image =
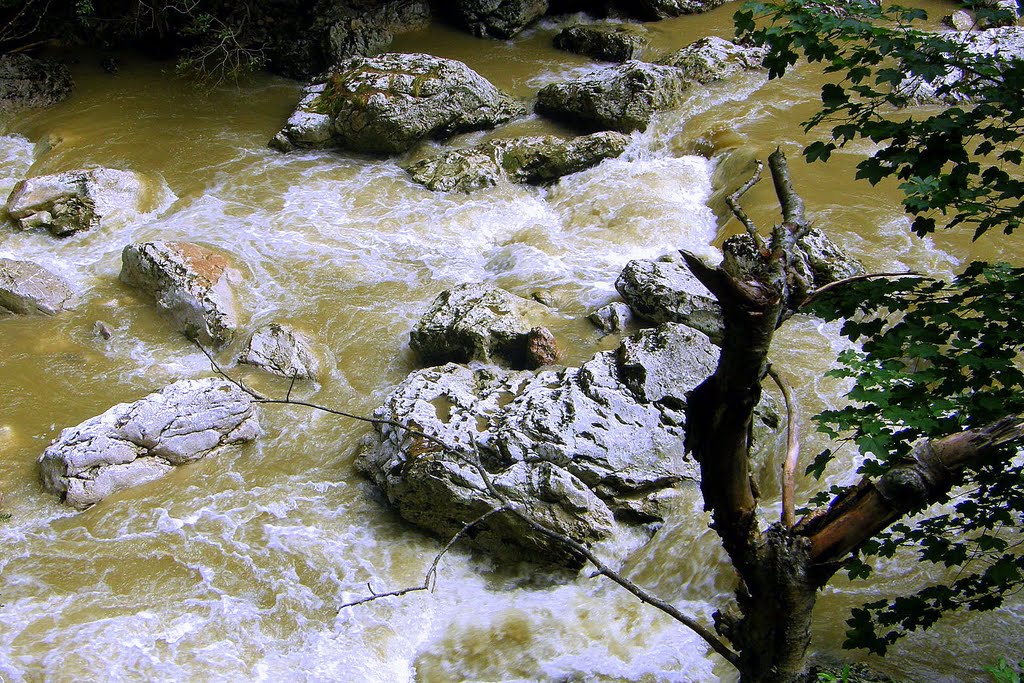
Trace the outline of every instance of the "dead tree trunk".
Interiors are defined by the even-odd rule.
[[[701,489],[715,528],[738,574],[737,610],[716,613],[716,627],[739,651],[738,665],[743,683],[790,683],[802,678],[817,590],[827,583],[845,558],[878,532],[906,514],[942,497],[958,480],[964,469],[1024,436],[1024,422],[1018,417],[921,445],[912,462],[894,469],[876,482],[866,482],[833,503],[824,514],[789,527],[777,523],[762,531],[757,514],[759,494],[750,474],[750,433],[754,408],[761,398],[761,383],[768,371],[768,355],[775,330],[812,293],[791,265],[799,255],[797,242],[809,229],[800,199],[792,187],[784,156],[777,150],[768,160],[784,218],[766,245],[738,206],[737,197],[756,182],[756,177],[730,198],[730,205],[747,230],[750,239],[731,240],[724,245],[725,260],[714,269],[692,254],[682,254],[693,273],[717,297],[724,315],[723,341],[717,371],[690,394],[687,410],[687,447],[701,464]]]

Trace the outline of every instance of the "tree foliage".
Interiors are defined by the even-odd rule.
[[[877,150],[858,165],[857,176],[875,184],[888,177],[900,181],[904,208],[913,219],[912,229],[921,236],[940,228],[970,227],[976,237],[994,228],[1010,234],[1022,223],[1021,139],[1024,116],[1024,62],[984,50],[977,33],[932,33],[919,28],[926,17],[922,10],[877,5],[869,0],[826,3],[793,0],[776,4],[748,3],[736,15],[737,33],[746,40],[765,46],[770,77],[781,77],[803,57],[835,77],[821,88],[821,107],[805,124],[806,131],[825,126],[831,136],[804,149],[807,161],[827,161],[835,150],[859,139],[871,140]],[[860,471],[865,477],[879,477],[907,459],[915,445],[1024,411],[1024,374],[1021,369],[1024,269],[1002,264],[971,263],[951,282],[921,278],[864,281],[832,292],[815,302],[817,314],[844,321],[842,333],[861,346],[842,355],[831,375],[852,380],[848,406],[817,415],[819,429],[835,439],[855,444],[862,456]],[[913,595],[872,602],[852,611],[846,645],[881,653],[906,632],[931,626],[947,611],[962,608],[980,610],[998,608],[1006,594],[1024,588],[1024,557],[1020,532],[1024,524],[1024,471],[1018,461],[974,470],[950,502],[908,523],[895,524],[864,545],[845,565],[852,578],[867,578],[872,571],[864,556],[892,557],[902,547],[912,547],[922,561],[950,569],[950,580],[926,586]],[[806,470],[820,478],[836,453],[828,448]],[[914,106],[923,83],[931,94],[930,106]],[[842,489],[822,493],[814,502],[821,506]],[[980,13],[984,22],[1001,19]]]

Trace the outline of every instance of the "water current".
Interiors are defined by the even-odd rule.
[[[684,247],[713,257],[722,238],[738,227],[707,208],[717,152],[738,147],[763,156],[779,144],[795,159],[805,138],[798,123],[812,110],[820,80],[810,68],[780,84],[755,73],[703,90],[634,137],[626,155],[542,189],[505,184],[470,195],[434,193],[412,183],[395,162],[335,152],[276,153],[266,146],[298,98],[300,83],[264,76],[249,84],[201,92],[171,74],[172,67],[127,54],[116,77],[102,72],[97,55],[83,54],[73,68],[77,87],[70,101],[0,121],[0,196],[23,177],[95,165],[153,173],[167,185],[150,215],[65,239],[0,226],[0,256],[36,261],[70,280],[84,303],[66,315],[0,319],[0,491],[12,519],[0,524],[0,681],[192,680],[259,681],[731,681],[731,672],[696,636],[599,578],[551,576],[535,567],[495,568],[483,557],[456,550],[441,562],[437,590],[338,611],[351,598],[419,583],[440,542],[401,521],[354,469],[353,456],[366,425],[290,406],[263,410],[264,436],[254,444],[185,467],[78,514],[63,506],[38,483],[36,458],[60,430],[179,379],[210,375],[208,361],[135,293],[118,283],[121,249],[127,242],[174,238],[208,244],[232,254],[245,273],[238,290],[249,326],[283,320],[306,331],[328,358],[319,384],[295,388],[300,397],[367,415],[416,364],[408,348],[409,329],[443,288],[466,281],[491,283],[525,296],[546,291],[559,314],[553,327],[571,365],[618,344],[583,321],[590,310],[615,298],[613,282],[626,261]],[[868,148],[844,150],[829,166],[794,163],[795,180],[816,223],[872,269],[912,268],[943,273],[972,257],[1020,259],[1019,240],[941,236],[926,241],[909,236],[893,189],[852,181],[852,167]],[[683,489],[673,503],[668,521],[647,545],[604,546],[630,576],[704,620],[732,592],[733,580],[694,490]],[[1020,652],[1022,613],[1020,600],[994,613],[953,618],[900,644],[878,667],[918,681],[985,680],[981,667]],[[541,85],[595,68],[591,61],[551,49],[552,22],[509,42],[484,42],[440,26],[398,38],[394,48],[461,59],[505,90],[527,101]],[[835,401],[839,385],[823,377],[841,344],[835,328],[810,319],[794,319],[777,342],[776,361],[797,387],[803,419]],[[910,558],[879,568],[886,588],[840,582],[822,594],[815,618],[815,650],[837,654],[848,609],[866,599],[915,589],[926,573]],[[703,35],[730,35],[732,6],[651,26],[655,51],[679,47]],[[747,196],[748,212],[768,226],[778,210],[764,182]],[[227,352],[219,359],[263,392],[283,394],[287,383],[233,365]],[[490,135],[562,131],[532,116]],[[768,501],[779,491],[771,465],[759,482]],[[92,329],[99,319],[114,332],[105,340]],[[448,143],[462,146],[488,137],[475,133]],[[853,476],[837,467],[831,481],[848,482]]]

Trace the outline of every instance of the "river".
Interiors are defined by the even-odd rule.
[[[210,375],[208,359],[168,327],[150,304],[117,281],[125,243],[173,238],[210,244],[234,255],[245,273],[238,291],[249,329],[268,321],[288,322],[308,332],[326,357],[320,382],[295,388],[301,398],[366,415],[417,365],[408,347],[408,331],[441,289],[466,281],[487,282],[526,296],[543,289],[561,316],[553,330],[572,365],[618,343],[584,322],[587,312],[615,298],[613,282],[626,261],[685,248],[712,256],[723,237],[739,227],[708,210],[715,151],[744,146],[764,157],[778,144],[794,159],[794,178],[816,223],[872,270],[916,269],[944,274],[974,257],[1022,260],[1017,238],[911,237],[893,187],[872,188],[851,178],[865,145],[841,152],[826,166],[795,162],[805,137],[798,123],[812,111],[820,80],[810,68],[781,83],[755,73],[696,92],[682,108],[659,115],[646,133],[634,135],[627,155],[543,188],[503,185],[470,195],[434,193],[412,183],[395,162],[335,152],[276,153],[266,146],[299,97],[300,84],[271,76],[202,93],[173,75],[173,67],[124,53],[116,77],[101,71],[97,54],[81,54],[73,68],[77,90],[67,102],[0,121],[0,196],[22,177],[96,165],[141,171],[161,177],[170,191],[155,212],[119,230],[95,230],[65,239],[0,226],[0,257],[34,260],[69,279],[84,303],[60,316],[0,319],[0,490],[11,519],[0,523],[0,681],[172,680],[279,681],[729,681],[733,674],[697,637],[600,578],[550,576],[534,567],[496,568],[484,558],[456,549],[441,562],[436,590],[338,611],[339,605],[368,593],[418,584],[441,543],[398,519],[354,468],[354,454],[368,426],[296,407],[265,407],[258,442],[188,466],[80,513],[61,506],[38,482],[36,458],[60,430],[180,379]],[[734,589],[731,574],[692,486],[674,499],[667,524],[644,547],[602,547],[631,577],[706,620]],[[995,613],[954,617],[897,645],[885,660],[850,653],[890,673],[922,681],[982,681],[998,656],[1019,657],[1024,608],[1019,598]],[[393,49],[458,58],[524,101],[542,85],[594,68],[593,62],[549,47],[556,24],[547,22],[510,42],[485,42],[440,26],[398,37]],[[842,345],[834,326],[794,318],[777,339],[775,361],[797,388],[805,434],[809,415],[837,401],[838,383],[823,377]],[[912,557],[879,568],[885,585],[836,583],[822,594],[815,616],[814,650],[838,655],[849,608],[864,600],[914,590],[928,574]],[[667,51],[707,34],[730,36],[733,4],[710,13],[652,24],[654,49]],[[765,181],[747,197],[748,214],[769,226],[778,212]],[[282,395],[288,383],[246,368],[230,368],[261,391]],[[499,131],[499,135],[560,131],[533,115]],[[776,467],[767,467],[759,482],[768,502],[777,494]],[[829,482],[848,483],[854,475],[837,467]],[[108,340],[93,331],[98,319],[114,332]],[[479,132],[453,141],[463,145],[488,137]]]

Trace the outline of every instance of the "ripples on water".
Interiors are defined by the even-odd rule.
[[[160,74],[159,66],[127,62],[116,80],[79,66],[77,94],[68,104],[9,123],[0,143],[0,195],[25,175],[95,165],[129,168],[161,176],[173,195],[145,219],[64,239],[0,229],[0,256],[34,260],[70,279],[85,304],[55,319],[5,319],[0,360],[0,483],[13,519],[0,527],[0,680],[278,680],[399,681],[505,680],[708,681],[729,675],[695,636],[600,579],[553,580],[531,567],[494,569],[485,559],[454,551],[442,561],[437,590],[338,612],[337,606],[360,595],[420,583],[439,542],[402,523],[354,471],[352,458],[365,426],[296,408],[263,410],[265,436],[256,444],[196,463],[77,515],[60,506],[36,484],[35,459],[58,430],[180,378],[209,375],[207,359],[168,329],[151,306],[117,283],[121,248],[130,241],[178,239],[209,243],[234,255],[246,278],[238,290],[249,328],[276,319],[306,329],[328,357],[330,370],[318,385],[296,389],[306,398],[367,414],[415,365],[407,347],[408,331],[439,290],[463,281],[486,281],[524,295],[547,289],[562,317],[555,330],[576,363],[609,344],[579,318],[614,297],[613,281],[626,261],[684,248],[715,258],[719,223],[707,206],[714,163],[692,153],[702,135],[728,130],[741,144],[769,145],[751,134],[791,105],[760,97],[762,77],[708,91],[634,138],[626,155],[542,189],[502,185],[469,196],[432,193],[410,182],[396,163],[327,152],[280,154],[264,148],[297,96],[296,86],[279,81],[202,98]],[[631,553],[638,539],[601,550],[624,561],[628,573],[705,619],[733,586],[694,490],[680,492],[669,520],[647,548]],[[832,232],[873,267],[952,268],[951,258],[907,237],[899,211],[872,203],[870,218]],[[775,359],[809,381],[803,390],[809,416],[837,389],[821,377],[840,345],[834,327],[795,320]],[[541,51],[509,78],[513,90],[554,80],[561,55]],[[834,202],[808,202],[821,223],[847,222],[866,207],[848,207],[842,193]],[[266,392],[284,392],[281,381],[233,368]],[[852,602],[850,593],[832,589],[822,601],[824,612]],[[820,621],[833,640],[841,635],[841,617],[829,613]],[[91,334],[94,320],[105,320],[116,334],[108,341]],[[752,211],[768,215],[772,199],[758,188]]]

